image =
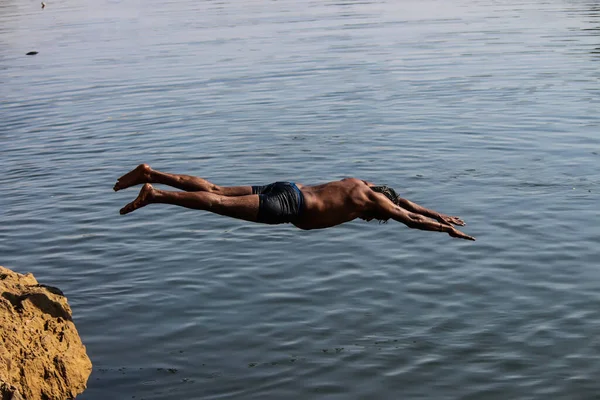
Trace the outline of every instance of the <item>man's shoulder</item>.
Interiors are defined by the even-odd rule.
[[[360,186],[364,186],[368,187],[369,185],[370,184],[366,181],[358,178],[352,177],[349,177],[341,179],[341,182],[343,182],[347,184],[351,184]]]
[[[362,202],[372,200],[371,194],[375,194],[370,188],[370,183],[364,180],[356,178],[346,178],[342,181],[346,189],[352,198],[358,201]]]
[[[351,193],[354,195],[361,192],[366,193],[370,191],[370,186],[368,182],[357,178],[352,177],[348,177],[336,181],[332,181],[319,185],[312,186],[308,187],[303,186],[303,188],[309,189],[315,191],[317,191],[325,189],[334,190],[334,192],[345,193],[346,196]]]

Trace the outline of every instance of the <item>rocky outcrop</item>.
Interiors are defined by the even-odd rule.
[[[39,284],[32,274],[22,275],[0,266],[0,400],[62,400],[74,398],[85,389],[87,380],[91,372],[92,366],[73,322],[70,308],[65,297],[59,289]]]

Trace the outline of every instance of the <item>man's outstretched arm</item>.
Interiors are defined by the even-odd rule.
[[[423,215],[434,219],[444,224],[448,225],[452,225],[464,226],[465,224],[463,220],[458,217],[453,216],[449,216],[426,208],[404,198],[399,197],[395,200],[399,206],[407,211]]]
[[[435,221],[422,214],[409,211],[392,203],[385,198],[377,196],[376,203],[381,213],[386,216],[406,225],[410,228],[429,231],[447,232],[452,237],[475,241],[474,237],[467,235],[450,225],[445,223]]]
[[[404,210],[403,208],[394,205],[394,210],[390,213],[393,219],[406,225],[410,228],[431,231],[447,232],[451,237],[460,238],[468,240],[475,240],[475,238],[460,231],[451,225],[435,221],[423,215]]]

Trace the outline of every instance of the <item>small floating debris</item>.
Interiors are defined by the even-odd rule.
[[[28,55],[35,55],[39,53],[36,51],[31,51],[25,54]]]
[[[42,1],[41,4],[41,8],[44,9],[46,5],[45,2]]]

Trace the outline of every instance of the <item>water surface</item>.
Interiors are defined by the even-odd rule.
[[[600,6],[595,1],[287,1],[49,1],[43,12],[37,2],[0,1],[0,264],[20,272],[32,271],[40,282],[60,287],[66,293],[94,368],[82,399],[258,399],[313,398],[592,399],[599,393],[600,350],[599,155]],[[477,243],[454,240],[443,234],[410,230],[402,225],[353,222],[329,230],[305,232],[289,226],[263,226],[168,206],[150,206],[125,217],[117,210],[136,196],[137,188],[113,194],[114,180],[142,161],[169,172],[199,175],[223,185],[260,184],[289,179],[307,184],[354,176],[395,187],[402,195],[429,207],[464,218]]]

